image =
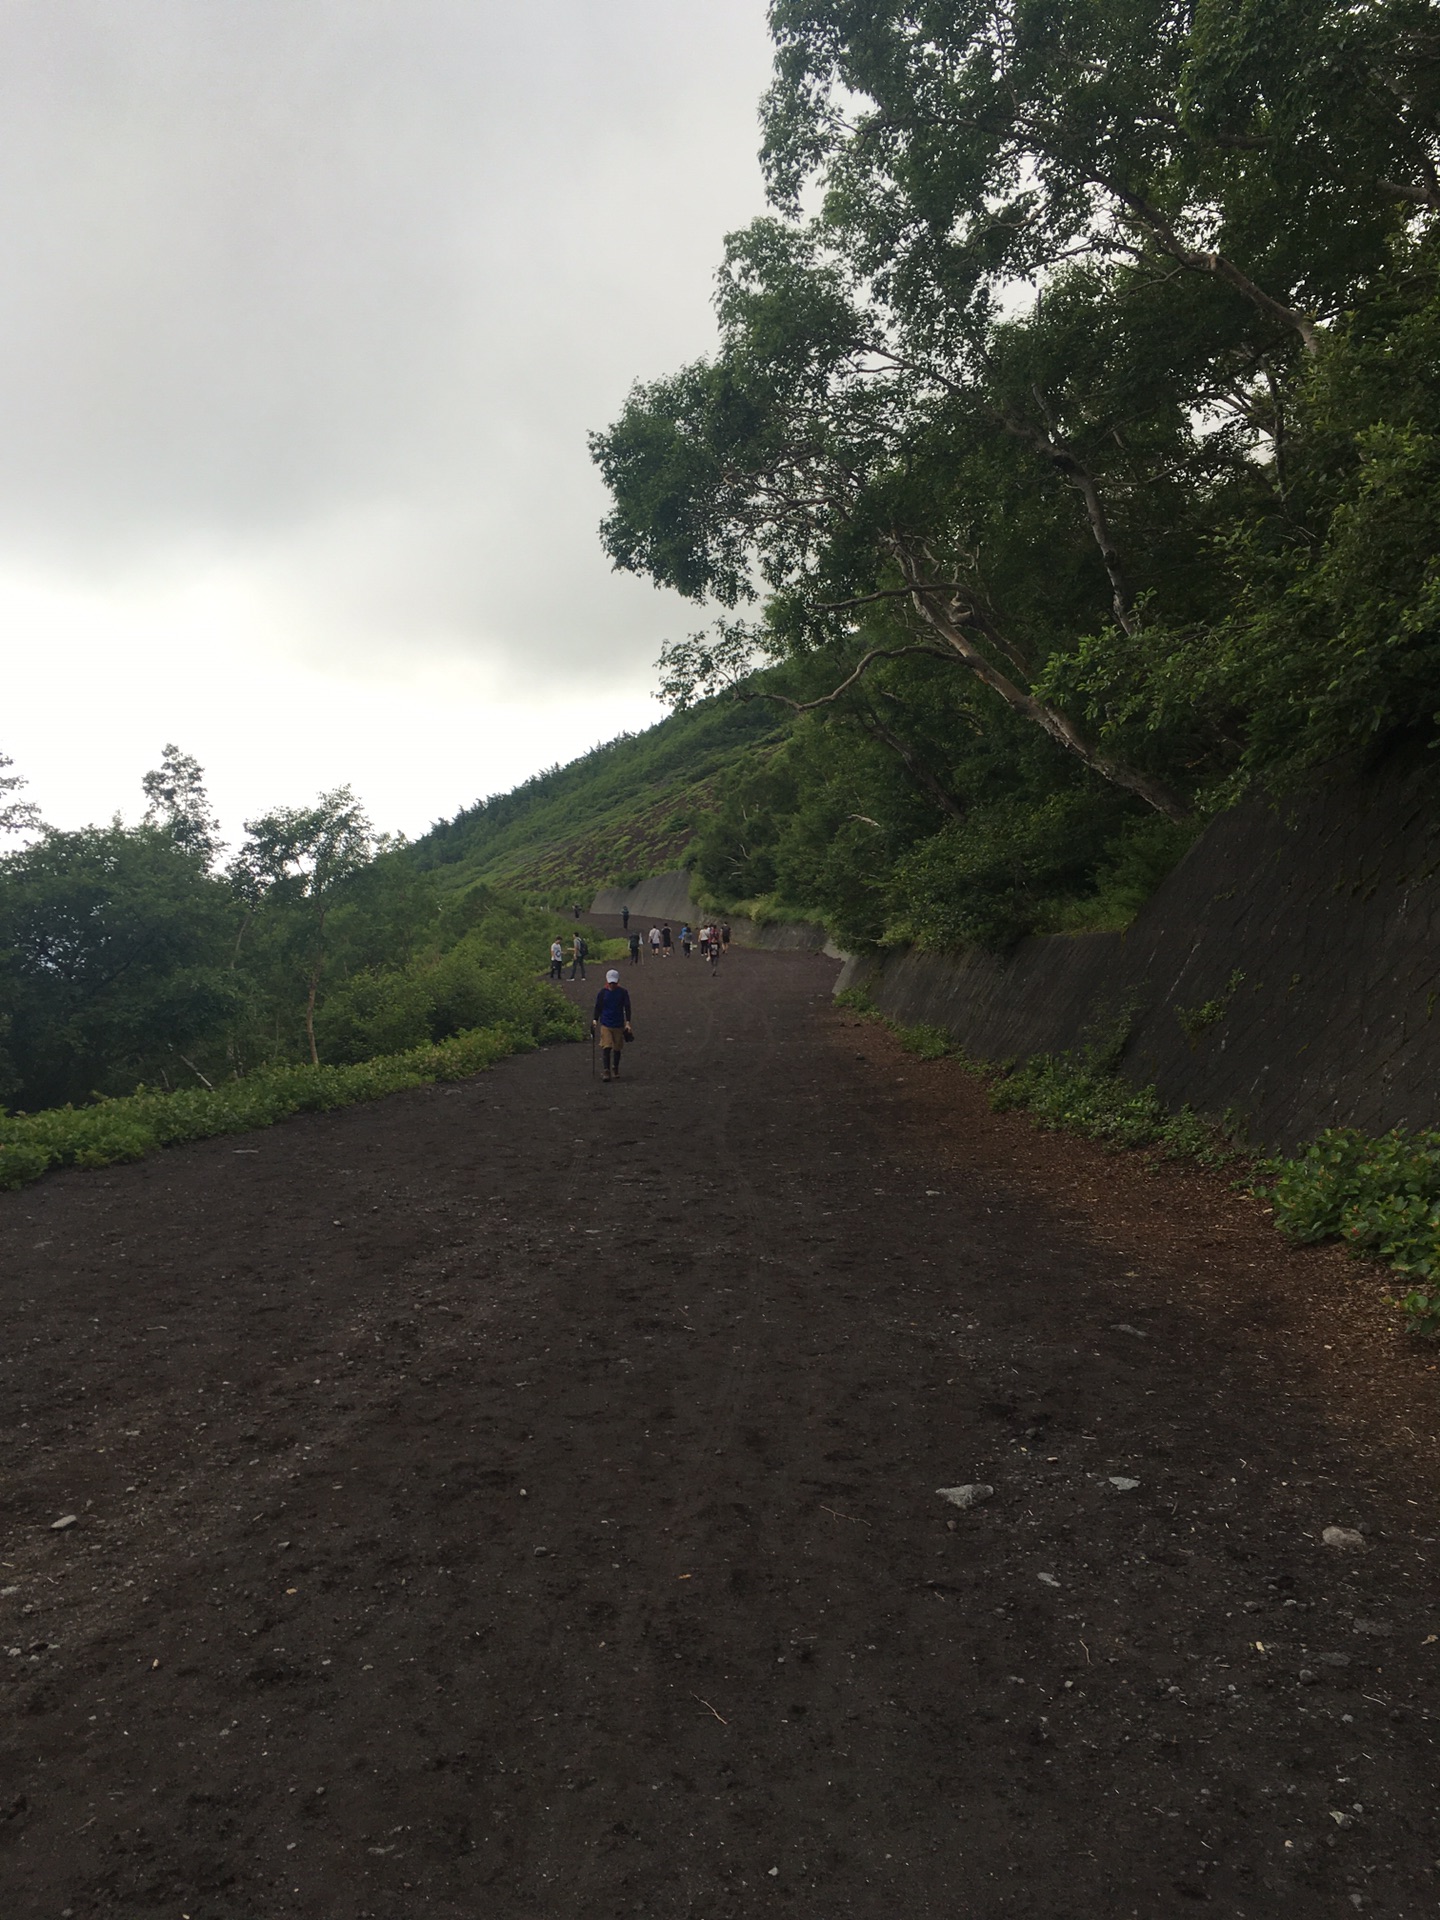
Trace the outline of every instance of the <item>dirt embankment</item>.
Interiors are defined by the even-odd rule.
[[[1399,1339],[1370,1278],[1335,1255],[1286,1250],[1252,1204],[1203,1179],[1143,1169],[995,1115],[952,1064],[921,1065],[829,1005],[834,966],[813,956],[731,953],[714,979],[692,958],[630,969],[640,1038],[618,1086],[591,1081],[586,1048],[515,1060],[477,1079],[0,1197],[5,1458],[0,1751],[0,1909],[15,1916],[186,1915],[198,1920],[755,1915],[1061,1920],[1190,1912],[1287,1917],[1434,1912],[1435,1371]],[[995,1495],[961,1512],[934,1490],[976,1481]],[[1363,1551],[1325,1548],[1325,1525],[1367,1528]]]

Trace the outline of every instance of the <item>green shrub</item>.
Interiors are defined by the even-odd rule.
[[[1356,1254],[1370,1254],[1418,1283],[1400,1303],[1413,1330],[1433,1337],[1440,1334],[1440,1131],[1409,1134],[1399,1129],[1377,1139],[1348,1128],[1329,1130],[1298,1156],[1266,1163],[1276,1224],[1290,1237],[1306,1243],[1339,1238]]]
[[[1134,1087],[1086,1056],[1041,1054],[999,1079],[991,1089],[991,1106],[996,1111],[1025,1109],[1041,1126],[1075,1132],[1116,1150],[1158,1146],[1168,1156],[1192,1158],[1212,1168],[1238,1159],[1240,1151],[1219,1127],[1186,1108],[1173,1115],[1164,1107],[1153,1087]]]
[[[935,1060],[958,1054],[962,1051],[943,1028],[925,1023],[918,1023],[914,1025],[897,1027],[896,1032],[901,1048],[922,1059]]]
[[[431,1082],[460,1079],[549,1040],[580,1038],[583,1024],[580,1014],[557,994],[550,994],[546,1016],[515,1026],[500,1024],[455,1034],[442,1041],[345,1066],[276,1066],[216,1087],[163,1092],[148,1089],[83,1108],[66,1107],[29,1115],[0,1115],[0,1188],[19,1188],[57,1165],[97,1167],[138,1159],[163,1147],[220,1135],[253,1131],[300,1112],[332,1110]]]
[[[834,1004],[867,1019],[879,1020],[883,1018],[876,1007],[869,989],[863,986],[841,989],[834,996]]]

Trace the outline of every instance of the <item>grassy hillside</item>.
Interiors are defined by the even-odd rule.
[[[439,825],[408,848],[409,857],[424,870],[439,870],[445,885],[463,889],[479,881],[553,898],[573,892],[582,899],[599,884],[642,877],[681,865],[702,819],[716,808],[722,789],[761,760],[788,732],[767,703],[744,704],[726,696],[667,718],[642,734],[622,736],[567,765],[547,770],[506,794],[492,796]]]

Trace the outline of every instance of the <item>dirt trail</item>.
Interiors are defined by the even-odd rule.
[[[518,1059],[472,1081],[0,1196],[4,1481],[0,1559],[0,1914],[373,1920],[700,1920],[786,1910],[817,1920],[1115,1916],[1435,1913],[1436,1373],[1398,1340],[1368,1281],[1333,1254],[1285,1250],[1249,1202],[1177,1173],[1153,1174],[999,1116],[952,1064],[922,1065],[831,1006],[832,964],[811,956],[731,953],[716,979],[680,956],[631,971],[640,1039],[615,1087],[590,1080],[587,1048]],[[1326,1525],[1368,1528],[1366,1551],[1342,1555],[1319,1542]],[[961,1513],[936,1488],[988,1481],[995,1497]]]

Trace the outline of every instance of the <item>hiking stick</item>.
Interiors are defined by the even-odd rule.
[[[590,1052],[592,1080],[596,1074],[596,1033],[593,1019],[590,1026],[591,1054]]]

